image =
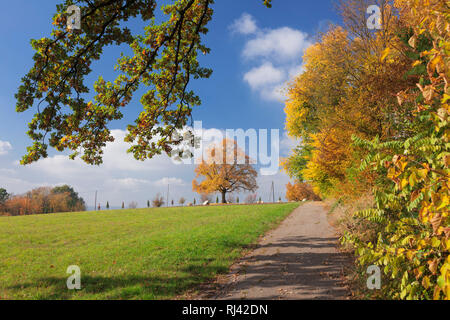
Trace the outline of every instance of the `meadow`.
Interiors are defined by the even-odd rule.
[[[298,203],[281,204],[162,208],[50,214],[0,218],[0,299],[171,299],[190,291],[195,291],[198,286],[229,270],[233,262],[244,254],[251,244],[256,243],[259,237],[279,223],[297,207]],[[78,265],[81,270],[81,290],[68,290],[66,283],[69,276],[66,272],[69,265]]]

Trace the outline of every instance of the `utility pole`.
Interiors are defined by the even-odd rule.
[[[167,194],[167,208],[169,205],[169,185],[168,183]]]
[[[272,202],[275,203],[274,188],[274,182],[272,181],[271,189],[272,197]]]
[[[97,211],[97,189],[95,192],[95,200],[94,211]]]

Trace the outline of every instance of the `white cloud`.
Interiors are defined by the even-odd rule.
[[[169,185],[174,186],[185,186],[186,184],[183,180],[178,178],[172,177],[165,177],[163,178],[158,180],[154,182],[154,185],[159,186],[165,186]]]
[[[306,33],[287,27],[283,27],[277,29],[264,31],[260,32],[256,38],[249,41],[246,44],[243,51],[243,55],[247,58],[261,57],[288,60],[297,59],[301,59],[303,51],[311,44]]]
[[[126,153],[130,146],[130,144],[123,141],[127,131],[121,130],[113,130],[111,131],[115,141],[107,144],[104,150],[103,163],[100,167],[88,165],[84,163],[81,159],[71,160],[65,155],[60,154],[40,160],[39,162],[31,164],[29,167],[55,176],[75,176],[81,173],[107,172],[118,172],[122,171],[129,172],[139,172],[158,171],[158,166],[165,163],[167,156],[157,156],[151,161],[141,161],[134,159],[133,155]]]
[[[246,64],[258,65],[252,67],[243,75],[243,79],[250,87],[254,91],[258,93],[262,99],[270,101],[284,102],[286,99],[286,83],[300,74],[304,71],[302,61],[303,54],[306,48],[312,44],[309,35],[305,32],[288,27],[282,27],[274,29],[265,29],[257,28],[255,19],[248,14],[244,14],[231,25],[231,29],[235,32],[238,30],[247,30],[248,32],[240,31],[238,32],[250,37],[247,41],[242,51],[242,55]]]
[[[252,16],[246,13],[243,13],[241,17],[234,21],[234,22],[230,27],[230,29],[234,32],[246,35],[255,33],[258,29],[256,22]]]
[[[12,146],[8,141],[4,141],[0,140],[0,155],[4,155],[8,153],[11,149],[12,151]]]
[[[112,184],[116,187],[120,187],[131,188],[141,187],[145,185],[149,185],[150,183],[149,181],[141,179],[133,178],[122,178],[120,179],[111,179]]]
[[[283,70],[276,68],[269,62],[264,62],[261,66],[254,68],[249,71],[244,75],[244,79],[253,89],[257,89],[269,84],[279,83],[285,79],[285,74]]]

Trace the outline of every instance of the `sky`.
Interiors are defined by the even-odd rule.
[[[285,90],[287,82],[302,72],[302,58],[304,50],[316,40],[318,32],[325,31],[329,23],[339,24],[340,20],[331,0],[273,0],[273,7],[269,9],[262,5],[262,0],[217,0],[213,7],[214,11],[213,20],[208,24],[209,32],[204,38],[205,44],[212,49],[210,54],[199,58],[201,65],[213,69],[213,75],[208,79],[195,80],[189,85],[202,100],[202,105],[194,109],[193,120],[201,121],[204,132],[243,129],[256,129],[279,130],[279,157],[286,157],[297,143],[288,137],[284,128],[285,117],[284,110]],[[69,160],[66,153],[59,153],[50,149],[49,157],[27,166],[22,166],[18,163],[31,142],[26,134],[27,125],[35,109],[21,114],[16,113],[14,96],[20,84],[20,79],[31,69],[33,52],[29,40],[49,36],[52,26],[51,19],[56,10],[57,0],[14,0],[2,5],[0,19],[0,186],[15,194],[20,194],[36,187],[69,184],[84,198],[89,208],[93,207],[96,190],[98,195],[97,201],[103,206],[108,201],[113,208],[136,201],[141,208],[158,193],[167,196],[167,189],[169,184],[169,201],[173,199],[176,204],[181,196],[191,203],[195,197],[199,202],[199,196],[192,191],[192,180],[195,176],[193,164],[175,164],[168,156],[162,155],[141,163],[125,152],[129,146],[123,141],[127,124],[133,123],[142,108],[139,99],[147,88],[141,88],[133,101],[124,110],[124,118],[110,124],[116,141],[107,145],[104,156],[104,163],[99,166],[90,166],[79,160]],[[109,81],[115,78],[113,67],[121,52],[128,49],[121,47],[110,47],[105,50],[101,60],[93,65],[94,72],[88,79],[90,88],[99,74]],[[256,193],[265,201],[269,200],[272,181],[275,186],[275,196],[284,198],[285,185],[290,179],[279,167],[275,174],[258,176],[259,189]],[[130,28],[137,33],[143,31],[144,24],[139,21],[130,21]],[[246,194],[240,194],[241,202]]]

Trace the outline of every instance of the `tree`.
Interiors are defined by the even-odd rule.
[[[124,209],[125,207],[125,203],[123,201],[122,204],[121,208]]]
[[[236,202],[237,203],[239,204],[239,197],[237,195]]]
[[[41,214],[78,211],[84,211],[85,209],[84,201],[78,197],[76,202],[73,201],[75,192],[66,191],[69,190],[73,191],[73,189],[64,187],[64,188],[59,187],[55,188],[47,187],[39,187],[25,193],[25,194],[13,196],[9,196],[2,206],[0,203],[1,210],[11,215],[22,215]]]
[[[201,194],[206,193],[220,192],[222,196],[222,203],[226,203],[226,197],[227,193],[241,190],[248,191],[255,191],[257,187],[256,179],[257,173],[253,166],[249,157],[243,150],[238,147],[236,140],[224,139],[222,142],[210,145],[207,152],[208,157],[201,162],[195,169],[196,177],[192,182],[193,190]],[[204,181],[197,182],[198,177],[204,177]]]
[[[299,182],[298,180],[295,184],[291,184],[290,181],[286,186],[286,199],[289,201],[301,201],[305,199],[308,200],[320,201],[320,197],[314,193],[313,189],[310,184],[303,182]],[[279,200],[281,201],[281,196]]]
[[[108,211],[110,208],[109,201],[107,201],[106,208]]]
[[[164,197],[158,193],[154,198],[152,201],[153,207],[159,207],[163,206],[165,202],[164,201]]]
[[[151,201],[147,200],[147,208],[150,208],[150,202]]]
[[[450,299],[450,260],[449,256],[450,214],[450,144],[450,104],[450,67],[450,24],[449,7],[447,1],[399,0],[394,3],[399,8],[402,28],[398,33],[397,44],[386,47],[382,59],[387,64],[397,64],[396,56],[404,51],[411,60],[408,75],[416,75],[417,83],[397,93],[399,107],[411,106],[416,110],[406,123],[404,133],[393,137],[388,141],[382,141],[377,137],[373,139],[361,139],[355,136],[354,143],[369,152],[361,161],[361,170],[368,169],[376,172],[377,178],[374,190],[374,205],[370,208],[356,212],[353,217],[358,225],[369,225],[374,231],[371,237],[363,237],[353,230],[348,230],[342,241],[353,246],[361,264],[375,264],[381,266],[389,282],[389,286],[385,292],[388,298],[413,300],[432,299]]]
[[[172,198],[171,203],[171,205],[174,206],[174,200]]]
[[[70,210],[77,211],[85,211],[86,207],[84,199],[79,196],[79,195],[71,186],[67,185],[63,185],[61,186],[57,186],[50,191],[54,194],[64,194],[64,193],[68,194],[68,200],[67,205]]]
[[[81,30],[70,30],[66,28],[68,6],[73,4],[73,0],[66,0],[63,5],[58,5],[53,20],[54,29],[51,36],[30,41],[35,52],[33,67],[24,77],[16,95],[16,110],[21,113],[35,106],[37,110],[29,125],[28,134],[34,143],[21,160],[21,164],[28,164],[46,157],[49,145],[59,151],[72,150],[71,159],[81,154],[81,159],[90,164],[100,164],[102,160],[102,151],[106,143],[113,140],[109,126],[110,121],[123,118],[122,108],[129,104],[140,84],[150,88],[141,98],[143,109],[134,125],[129,125],[126,141],[135,143],[129,150],[137,159],[144,160],[162,152],[170,152],[179,142],[172,139],[174,131],[186,125],[192,114],[193,107],[200,105],[200,98],[187,88],[191,78],[208,78],[212,71],[199,65],[197,58],[199,53],[207,54],[211,51],[202,42],[202,36],[208,32],[206,26],[213,16],[212,0],[177,0],[163,8],[165,16],[159,25],[154,21],[157,0],[81,0],[76,2],[82,13]],[[133,54],[121,56],[116,67],[121,73],[114,82],[107,82],[100,76],[94,85],[95,97],[90,102],[84,99],[89,90],[84,80],[92,72],[91,65],[100,58],[105,47],[113,45],[129,45]],[[145,35],[132,34],[126,22],[138,17],[148,23]],[[264,4],[269,8],[271,0],[264,0]]]
[[[216,196],[216,203],[219,203],[219,198],[220,197]]]
[[[196,205],[196,199],[194,197],[193,204]]]
[[[7,191],[6,189],[2,188],[0,188],[0,205],[4,204],[7,199],[8,201],[9,196],[10,196]]]
[[[185,202],[186,201],[184,197],[181,197],[178,202],[179,202],[180,205],[183,206]]]

